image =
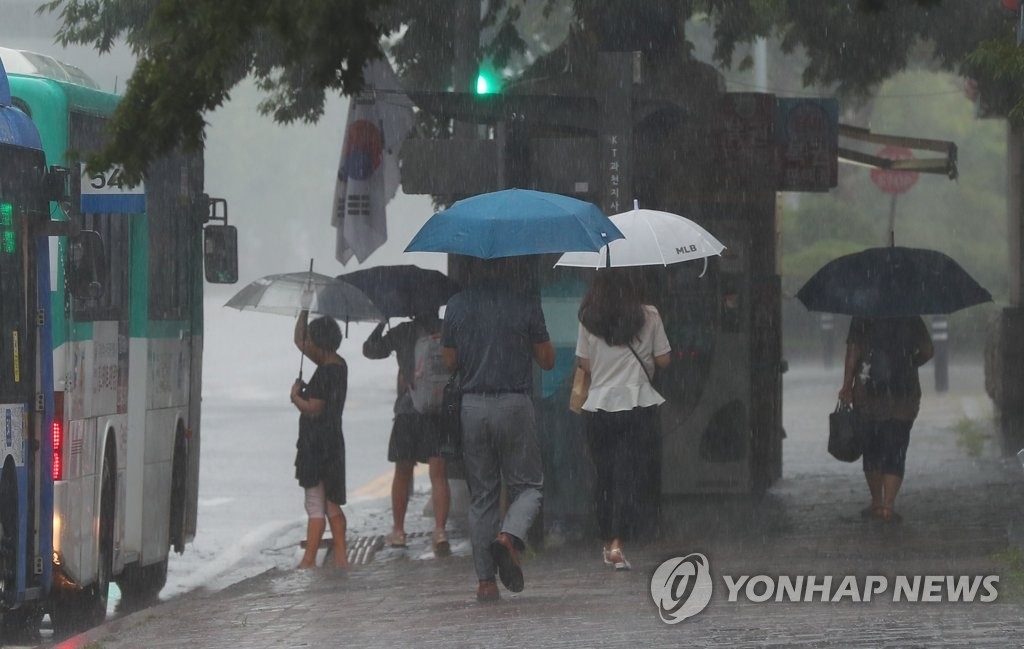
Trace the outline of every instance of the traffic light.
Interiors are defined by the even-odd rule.
[[[476,82],[475,95],[495,94],[501,91],[501,78],[490,60],[484,60],[480,65]]]
[[[0,252],[8,255],[16,251],[16,236],[13,227],[13,204],[9,202],[0,202]]]

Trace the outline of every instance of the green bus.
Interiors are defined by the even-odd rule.
[[[227,222],[226,202],[204,194],[203,155],[175,153],[158,159],[149,167],[143,186],[127,187],[118,181],[118,170],[87,175],[78,161],[103,143],[105,126],[120,98],[80,84],[36,74],[8,75],[13,105],[23,111],[38,129],[47,165],[67,168],[66,200],[51,202],[48,227],[50,339],[47,360],[52,362],[53,419],[48,437],[52,486],[52,587],[44,605],[57,631],[76,631],[101,622],[106,615],[109,584],[117,582],[123,606],[131,609],[154,600],[166,581],[169,552],[182,552],[196,532],[201,429],[200,424],[203,330],[204,251],[206,280],[219,283],[237,282],[236,235]],[[2,308],[8,309],[6,288]]]

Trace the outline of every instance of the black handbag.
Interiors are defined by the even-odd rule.
[[[851,404],[838,402],[836,408],[829,416],[829,428],[828,451],[835,459],[845,462],[854,462],[862,456],[862,434],[858,416]]]
[[[443,389],[442,398],[440,453],[442,457],[453,459],[462,457],[462,450],[461,407],[462,397],[461,382],[458,372],[453,372]]]

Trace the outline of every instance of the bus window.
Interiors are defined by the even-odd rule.
[[[198,278],[196,265],[199,255],[201,218],[205,214],[206,204],[199,205],[198,197],[202,196],[202,164],[198,157],[173,153],[152,162],[146,179],[149,264],[149,296],[148,313],[151,320],[185,320],[191,312],[191,298]]]
[[[70,240],[68,246],[69,268],[69,287],[75,300],[83,303],[98,302],[104,293],[106,264],[102,239],[97,232],[90,230],[82,230]]]
[[[238,281],[237,231],[235,226],[225,225],[207,225],[204,229],[204,260],[206,280],[212,283],[221,283],[232,284]]]
[[[82,231],[93,231],[88,241],[83,240],[79,242],[84,248],[76,252],[74,240],[69,245],[69,269],[74,270],[75,260],[71,253],[80,252],[86,256],[78,262],[92,265],[95,270],[92,277],[83,274],[80,280],[85,283],[77,286],[72,285],[72,302],[74,317],[79,321],[118,320],[126,318],[129,292],[129,265],[118,260],[128,259],[130,227],[129,216],[121,214],[86,214],[82,215]],[[92,281],[99,283],[99,287],[87,285]],[[72,275],[68,278],[73,282],[77,279]]]

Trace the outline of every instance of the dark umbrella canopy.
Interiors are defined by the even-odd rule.
[[[947,314],[971,306],[992,300],[991,294],[981,286],[952,258],[938,251],[894,246],[869,249],[835,259],[818,270],[797,293],[797,297],[809,310],[844,314],[870,318],[901,317],[920,315]]]
[[[436,314],[441,305],[446,304],[449,298],[459,290],[458,284],[439,271],[426,269],[413,265],[388,265],[363,269],[339,275],[338,278],[362,290],[387,318],[396,317],[411,317],[428,313]]]

